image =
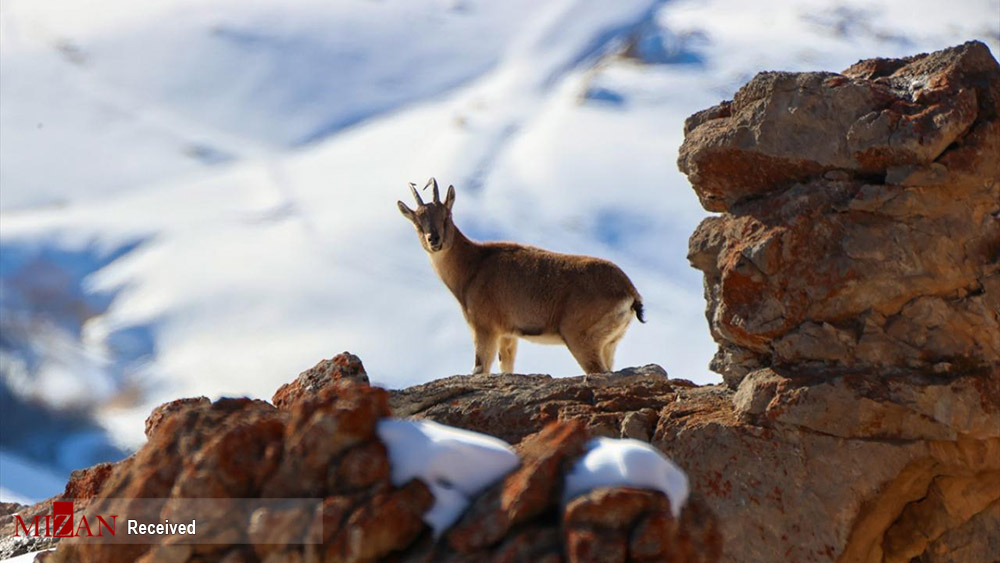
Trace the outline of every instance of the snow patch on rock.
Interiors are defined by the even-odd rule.
[[[662,491],[669,498],[673,515],[677,518],[690,493],[688,478],[684,472],[660,451],[647,443],[632,439],[614,439],[599,437],[588,442],[586,452],[574,465],[565,478],[564,503],[593,489],[609,487],[627,487]]]
[[[389,452],[392,482],[398,487],[415,478],[419,478],[428,485],[435,498],[435,504],[424,516],[424,520],[438,536],[461,516],[476,495],[517,467],[521,461],[509,444],[497,438],[428,421],[384,419],[378,423],[377,433]]]

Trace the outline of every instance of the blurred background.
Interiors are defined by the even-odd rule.
[[[396,210],[397,198],[410,203],[407,181],[423,185],[429,176],[457,187],[456,222],[472,238],[514,240],[555,250],[602,256],[621,264],[644,296],[649,324],[634,324],[618,351],[617,367],[658,363],[673,377],[708,383],[720,380],[706,368],[715,349],[705,322],[701,278],[686,262],[687,238],[705,214],[675,162],[685,117],[731,96],[761,70],[841,70],[862,58],[906,56],[976,39],[1000,49],[1000,0],[795,1],[655,0],[336,0],[1,0],[0,22],[0,500],[27,502],[57,494],[73,469],[123,457],[143,441],[143,420],[154,405],[183,396],[249,395],[263,398],[321,359],[348,349],[361,357],[374,383],[395,388],[472,370],[472,340],[454,300],[432,271],[411,227]],[[570,377],[580,371],[565,348],[521,344],[516,370]]]

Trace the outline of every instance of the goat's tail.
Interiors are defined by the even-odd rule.
[[[636,317],[641,323],[645,323],[646,321],[644,317],[644,307],[642,302],[639,297],[635,297],[632,305],[632,309],[635,313]]]

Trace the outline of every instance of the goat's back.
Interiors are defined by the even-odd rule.
[[[510,243],[487,243],[482,245],[482,252],[476,275],[470,282],[465,293],[465,305],[473,316],[484,316],[507,329],[529,334],[557,333],[568,309],[588,317],[599,317],[607,310],[618,307],[623,300],[639,298],[638,292],[626,274],[613,262],[593,257],[557,253],[538,248]]]

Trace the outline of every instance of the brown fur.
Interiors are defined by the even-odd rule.
[[[454,187],[450,186],[444,203],[440,202],[436,181],[432,178],[427,184],[434,187],[434,202],[424,205],[412,184],[411,189],[419,205],[415,212],[399,201],[400,210],[414,225],[438,275],[456,298],[473,333],[476,353],[474,373],[489,373],[494,359],[499,354],[502,372],[512,372],[518,337],[545,343],[564,343],[586,373],[603,373],[612,370],[615,348],[624,335],[633,313],[642,321],[642,300],[629,278],[613,263],[597,258],[556,253],[534,247],[506,242],[479,243],[469,239],[454,225],[451,210],[455,197]]]

